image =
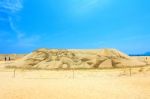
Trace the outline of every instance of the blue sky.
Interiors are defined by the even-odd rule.
[[[69,48],[86,49],[111,48],[115,48],[127,53],[134,54],[142,53],[150,51],[150,45],[149,47],[150,39],[150,0],[0,0],[0,53],[27,53],[32,51],[38,48],[62,48],[64,49]]]

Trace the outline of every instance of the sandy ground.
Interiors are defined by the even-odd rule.
[[[71,70],[67,71],[67,70],[62,71],[62,70],[57,71],[35,70],[24,70],[26,71],[20,70],[16,70],[14,75],[13,70],[1,69],[0,72],[0,99],[150,99],[150,67],[145,68],[143,67],[144,68],[139,68],[131,69],[131,77],[130,74],[130,69],[121,69],[99,70],[74,70],[76,71]]]

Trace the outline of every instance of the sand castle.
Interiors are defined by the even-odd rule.
[[[2,67],[2,65],[5,67],[9,67],[14,68],[12,67],[23,68],[27,68],[46,69],[68,69],[75,68],[73,69],[84,68],[112,68],[123,67],[144,66],[149,64],[144,60],[139,60],[138,58],[134,58],[127,55],[115,49],[102,49],[88,50],[84,50],[66,49],[61,50],[57,49],[46,49],[42,48],[44,49],[39,49],[27,55],[16,61],[10,62],[6,64],[7,63],[0,64]]]

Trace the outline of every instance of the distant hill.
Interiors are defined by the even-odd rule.
[[[150,52],[147,52],[143,54],[129,54],[129,56],[150,56]]]
[[[147,52],[143,55],[147,56],[150,56],[150,52]]]

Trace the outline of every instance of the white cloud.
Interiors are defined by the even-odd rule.
[[[0,17],[0,21],[2,21],[6,22],[4,21],[8,22],[11,29],[13,31],[14,31],[18,36],[20,32],[18,31],[13,21],[14,20],[16,20],[11,17],[14,16],[15,16],[15,12],[16,12],[22,9],[23,7],[22,2],[24,1],[20,0],[1,0],[0,3],[0,15],[2,12],[2,15]]]
[[[4,10],[6,11],[10,10],[8,11],[15,12],[21,10],[23,8],[22,1],[23,0],[1,0],[0,3],[0,9],[4,11]]]
[[[16,27],[12,19],[12,17],[8,17],[9,22],[11,29],[15,32],[18,39],[19,39],[21,35],[23,35]]]
[[[18,40],[15,46],[22,47],[32,47],[36,46],[36,42],[38,42],[40,38],[41,37],[37,35],[27,36],[26,37],[25,33],[19,31],[14,24],[14,22],[13,22],[11,17],[9,17],[9,21],[11,28],[16,34],[17,40]]]
[[[23,7],[23,0],[0,0],[0,13],[2,13],[6,15],[4,16],[0,16],[0,21],[6,21],[8,22],[11,29],[15,34],[12,34],[8,33],[11,35],[16,35],[17,40],[16,38],[15,43],[16,44],[12,44],[16,47],[34,47],[39,40],[40,38],[40,36],[36,35],[28,36],[24,33],[20,31],[17,27],[17,23],[16,25],[14,17],[11,16],[17,16],[16,13],[16,12],[21,11],[21,10]],[[9,38],[8,40],[10,41]]]

